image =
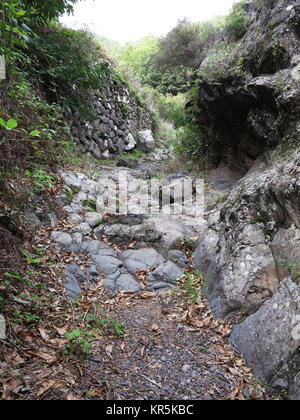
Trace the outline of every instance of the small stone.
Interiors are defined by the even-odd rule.
[[[184,365],[182,369],[184,373],[185,371],[185,373],[188,372],[190,370],[191,366],[186,364],[187,365]]]
[[[1,340],[5,340],[6,338],[6,324],[4,316],[0,314],[0,338]]]
[[[173,262],[169,261],[162,264],[155,270],[150,274],[149,279],[148,278],[149,283],[162,282],[168,283],[175,284],[177,279],[181,277],[182,273],[182,272]]]

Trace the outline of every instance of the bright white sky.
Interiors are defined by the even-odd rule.
[[[74,16],[63,16],[60,20],[62,23],[71,28],[78,29],[85,25],[94,33],[119,42],[123,44],[129,41],[136,41],[150,34],[161,36],[164,35],[174,27],[179,19],[186,17],[193,22],[205,21],[215,16],[227,14],[235,0],[93,0],[84,0],[75,5],[75,11]]]

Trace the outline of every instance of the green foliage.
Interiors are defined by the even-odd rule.
[[[129,43],[118,53],[118,61],[121,71],[127,74],[132,72],[132,76],[138,80],[143,85],[147,85],[153,87],[158,91],[165,94],[169,93],[175,95],[179,92],[184,92],[187,90],[188,78],[191,68],[185,65],[167,66],[163,69],[159,68],[155,65],[155,60],[160,53],[159,46],[159,40],[154,37],[150,36],[145,38],[138,43]]]
[[[192,68],[196,68],[198,64],[197,59],[199,52],[202,48],[204,42],[207,42],[211,35],[214,36],[214,31],[212,26],[208,27],[208,24],[205,28],[204,24],[200,25],[189,21],[185,19],[178,21],[177,25],[164,37],[159,40],[159,52],[155,58],[158,68],[164,70],[165,67],[170,68],[181,66]]]
[[[46,171],[36,167],[35,166],[32,172],[28,170],[25,171],[26,174],[32,182],[34,187],[34,191],[40,193],[44,191],[48,188],[53,188],[55,184],[56,179],[56,175],[55,174],[46,172]]]
[[[65,354],[70,356],[81,355],[86,355],[91,353],[91,345],[95,340],[95,336],[93,332],[83,330],[75,329],[66,335],[69,340],[69,342],[66,346],[65,350]]]
[[[90,199],[83,201],[83,206],[89,208],[89,209],[91,212],[95,212],[97,211],[96,206],[96,202],[94,200]]]
[[[9,69],[13,63],[20,54],[17,50],[17,48],[26,48],[29,41],[29,37],[33,35],[33,33],[27,25],[30,21],[29,15],[21,1],[17,0],[6,0],[0,6],[0,33],[1,37],[0,50],[0,55],[4,55]]]
[[[96,314],[89,314],[86,318],[87,323],[88,327],[92,328],[99,327],[105,329],[111,329],[119,336],[124,336],[125,334],[125,325],[118,321],[109,317],[101,317]]]
[[[279,266],[285,270],[287,270],[294,281],[300,286],[300,267],[299,265],[295,263],[291,263],[286,259],[281,259],[279,262]]]
[[[73,11],[73,5],[79,0],[21,0],[22,5],[28,12],[30,16],[30,20],[37,25],[45,25],[53,20],[57,20],[59,16],[65,13],[71,14]]]
[[[179,133],[180,138],[180,142],[177,147],[176,152],[185,156],[190,157],[193,159],[199,159],[205,163],[208,153],[208,147],[206,139],[204,135],[196,124],[191,123],[181,129]]]
[[[1,125],[7,130],[11,130],[17,127],[18,125],[17,121],[14,119],[9,119],[6,124],[2,118],[0,118],[0,125]]]
[[[247,30],[248,26],[250,22],[250,18],[245,11],[244,6],[245,2],[244,0],[234,4],[230,13],[226,18],[226,24],[225,28],[228,36],[231,41],[235,42],[239,40],[243,37]]]
[[[76,31],[56,26],[53,26],[47,30],[40,33],[38,39],[31,47],[29,51],[29,66],[25,67],[25,71],[33,73],[37,75],[37,80],[45,94],[48,101],[57,103],[65,108],[68,107],[74,112],[79,111],[82,116],[93,120],[92,107],[92,90],[101,90],[105,93],[106,83],[105,75],[110,73],[109,64],[102,59],[103,54],[99,46],[94,42],[93,35],[85,31]]]

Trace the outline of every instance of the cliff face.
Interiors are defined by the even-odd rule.
[[[197,121],[208,139],[214,164],[218,165],[221,161],[246,173],[256,159],[266,151],[274,149],[277,145],[285,143],[289,144],[298,142],[300,109],[299,105],[300,59],[300,2],[288,0],[272,1],[260,0],[246,2],[244,8],[250,20],[247,32],[241,40],[232,43],[224,34],[200,66],[196,83],[197,93],[197,104],[188,103],[187,108],[195,104]]]
[[[251,19],[246,35],[232,47],[224,46],[226,39],[222,39],[216,48],[222,51],[226,48],[226,54],[215,58],[216,50],[200,65],[197,87],[197,103],[190,101],[186,107],[193,106],[198,123],[207,139],[216,169],[210,178],[217,190],[223,185],[228,190],[228,197],[215,208],[207,213],[208,227],[194,255],[195,266],[205,274],[205,289],[214,315],[219,318],[239,314],[243,315],[244,321],[235,326],[231,339],[260,377],[269,382],[274,388],[287,390],[291,399],[300,399],[300,173],[300,1],[278,0],[280,1],[246,2],[245,7]]]

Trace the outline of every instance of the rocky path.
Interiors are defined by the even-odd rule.
[[[120,324],[114,326],[115,334],[101,335],[101,339],[93,340],[92,350],[84,364],[85,374],[81,384],[82,390],[90,389],[90,397],[102,399],[150,399],[228,399],[263,398],[263,393],[241,357],[233,349],[228,338],[232,330],[231,322],[214,321],[207,304],[202,295],[203,279],[200,273],[194,273],[191,251],[206,225],[205,220],[197,220],[187,212],[179,216],[146,216],[132,214],[128,216],[106,214],[100,196],[118,182],[118,167],[99,166],[91,175],[60,170],[60,174],[65,184],[65,190],[60,199],[68,215],[67,220],[55,227],[51,235],[64,255],[69,255],[64,282],[68,298],[75,302],[79,298],[86,311],[83,318],[95,320],[96,306],[101,308]],[[163,149],[138,162],[135,169],[128,170],[129,185],[132,180],[147,178],[152,175],[164,177],[162,161],[168,161],[171,152]],[[168,174],[167,182],[178,178],[178,174]],[[129,191],[129,197],[134,197],[136,190]]]

